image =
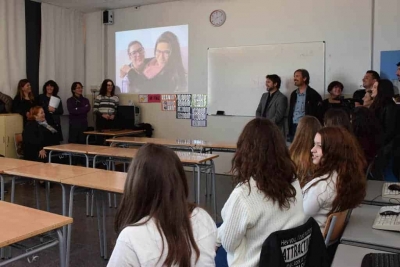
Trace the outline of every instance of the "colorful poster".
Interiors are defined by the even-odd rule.
[[[192,101],[191,106],[194,107],[207,107],[207,95],[203,94],[192,94]]]
[[[140,94],[139,97],[139,103],[160,103],[161,101],[161,94]]]
[[[174,94],[168,94],[166,95],[161,95],[161,107],[162,111],[176,111],[176,95]]]

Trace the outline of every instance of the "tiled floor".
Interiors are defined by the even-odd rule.
[[[74,198],[74,212],[73,216],[74,220],[73,226],[70,259],[70,267],[93,266],[107,266],[107,261],[100,257],[100,251],[97,227],[97,221],[96,217],[86,217],[85,198],[85,193],[77,193]],[[36,260],[31,263],[25,258],[7,266],[14,267],[20,267],[24,266],[37,267],[48,267],[59,266],[59,254],[58,247],[54,247],[37,254]],[[16,199],[15,203],[26,206],[34,207],[35,203],[33,186],[28,179],[24,182],[17,184],[16,189]],[[217,175],[217,206],[219,215],[221,209],[232,189],[231,177]],[[107,214],[106,220],[108,247],[109,254],[110,256],[117,237],[113,229],[114,217],[116,212],[116,208],[106,208]],[[61,214],[61,189],[59,185],[55,184],[51,187],[50,212]],[[45,206],[45,189],[40,186],[40,201],[42,210]],[[22,243],[29,246],[40,243],[40,238],[35,238]],[[187,175],[190,188],[192,189],[192,176],[190,172]],[[13,249],[13,257],[22,252],[17,249]],[[6,200],[9,201],[9,192],[6,196]],[[205,203],[203,195],[202,203]],[[192,200],[192,191],[190,198]]]

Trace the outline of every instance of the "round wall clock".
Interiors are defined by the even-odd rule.
[[[210,22],[213,26],[218,27],[222,26],[225,23],[226,19],[226,13],[222,10],[214,10],[210,15]]]

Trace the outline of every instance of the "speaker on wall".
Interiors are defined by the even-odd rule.
[[[105,10],[104,12],[103,10],[103,24],[113,24],[114,20],[114,16],[113,11],[109,10]]]

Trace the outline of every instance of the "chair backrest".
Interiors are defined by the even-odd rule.
[[[325,238],[325,245],[328,246],[333,243],[337,241],[341,236],[344,230],[346,223],[346,221],[349,210],[345,210],[345,211],[333,213],[328,217],[325,227],[323,235]]]
[[[23,158],[23,140],[22,133],[16,133],[14,136],[14,143],[16,151],[18,158]]]
[[[259,266],[290,267],[288,266],[297,267],[303,266],[312,267],[322,267],[329,266],[328,261],[327,253],[321,231],[315,220],[311,217],[305,224],[291,229],[277,231],[273,233],[264,241],[261,252]]]

